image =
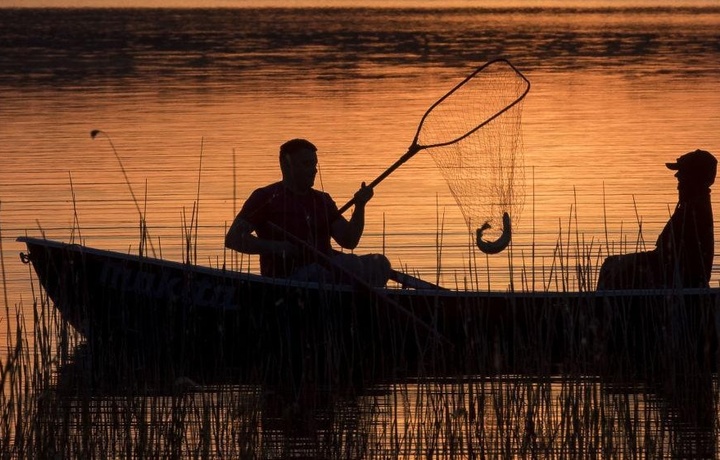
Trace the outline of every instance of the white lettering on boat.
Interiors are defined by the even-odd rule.
[[[161,299],[170,303],[178,302],[181,298],[185,298],[194,305],[206,307],[225,308],[236,308],[236,287],[232,285],[213,283],[207,278],[195,281],[189,277],[184,281],[183,277],[172,273],[166,270],[159,274],[141,271],[134,268],[130,268],[118,263],[103,262],[99,281],[102,286],[110,289],[139,295],[154,299]]]

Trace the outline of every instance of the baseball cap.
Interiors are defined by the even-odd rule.
[[[704,150],[698,149],[678,157],[676,161],[671,163],[666,163],[667,169],[682,171],[695,179],[701,180],[710,185],[714,182],[717,168],[717,159],[710,153]]]

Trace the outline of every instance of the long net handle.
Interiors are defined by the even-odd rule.
[[[529,91],[530,87],[530,83],[524,75],[505,59],[497,59],[488,62],[477,69],[434,103],[429,108],[422,117],[412,143],[405,154],[401,157],[367,186],[373,188],[387,177],[421,150],[437,147],[445,146],[459,142],[472,134],[518,104],[526,95]],[[524,91],[502,109],[497,111],[469,129],[450,139],[430,143],[426,145],[420,145],[419,139],[425,123],[432,111],[475,77],[488,67],[500,63],[505,64],[514,71],[516,75],[524,81],[525,87]],[[339,213],[342,214],[355,204],[355,198],[353,197],[344,205],[339,209]]]

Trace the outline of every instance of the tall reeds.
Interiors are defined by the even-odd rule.
[[[130,347],[104,349],[102,355],[62,318],[27,266],[33,299],[32,307],[5,305],[5,329],[10,345],[0,356],[0,455],[4,458],[274,458],[373,459],[398,458],[671,458],[684,453],[697,458],[712,458],[718,447],[716,356],[712,337],[717,296],[634,293],[598,295],[591,289],[603,254],[597,242],[584,240],[572,215],[566,227],[561,224],[550,273],[535,274],[535,260],[524,261],[518,270],[528,287],[542,277],[544,291],[558,286],[559,295],[522,306],[522,297],[507,293],[507,307],[514,313],[495,325],[487,298],[470,298],[459,308],[455,331],[469,337],[462,349],[449,351],[410,320],[400,321],[388,305],[373,305],[377,343],[362,336],[351,342],[341,324],[357,325],[352,317],[344,324],[324,320],[339,310],[330,292],[312,318],[282,318],[289,310],[265,311],[278,326],[268,338],[258,334],[258,340],[278,351],[253,361],[255,368],[242,373],[246,381],[229,372],[215,382],[161,368],[168,363],[140,359],[141,350]],[[188,263],[195,261],[197,210],[182,225]],[[443,334],[443,310],[423,317]],[[305,326],[301,340],[291,341],[295,326]],[[427,299],[418,298],[417,311],[427,311]],[[475,272],[466,284],[485,284]],[[248,350],[223,350],[227,353],[244,354]],[[142,377],[170,376],[170,381]],[[568,295],[576,287],[581,295]]]
[[[495,349],[513,355],[515,369],[533,369],[526,374],[501,374],[434,376],[444,363],[435,360],[432,367],[421,367],[412,378],[389,375],[389,382],[364,382],[355,386],[316,378],[302,379],[296,384],[247,384],[237,381],[203,384],[182,377],[162,386],[139,382],[97,382],[87,345],[59,316],[41,289],[36,291],[31,330],[26,329],[22,306],[5,312],[16,321],[5,326],[13,340],[0,365],[1,398],[0,447],[5,456],[24,458],[318,458],[337,459],[433,458],[584,457],[588,456],[669,458],[688,451],[697,456],[713,455],[718,422],[715,410],[697,414],[698,380],[706,386],[704,403],[714,408],[715,378],[699,379],[700,367],[647,353],[656,343],[620,343],[617,354],[639,353],[643,364],[664,372],[677,367],[670,378],[646,379],[622,372],[609,377],[587,373],[589,359],[609,359],[584,352],[579,339],[576,351],[564,351],[568,356],[560,369],[547,360],[539,365],[537,360],[553,351],[542,344],[542,331],[517,333],[517,349]],[[678,317],[676,335],[665,347],[675,350],[690,340],[685,333],[693,325]],[[338,332],[328,328],[321,333],[330,352],[342,353],[342,344],[335,341]],[[490,351],[478,342],[475,352],[465,358],[485,362]],[[315,376],[332,376],[336,368],[316,369]],[[617,327],[633,329],[628,318]],[[387,360],[403,361],[401,356],[387,356]],[[448,359],[436,354],[433,360]],[[600,355],[609,350],[593,350]]]

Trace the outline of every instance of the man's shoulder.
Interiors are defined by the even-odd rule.
[[[251,212],[255,213],[258,208],[265,207],[272,204],[276,196],[281,193],[282,187],[278,187],[279,183],[274,183],[256,189],[251,193],[245,201],[241,210],[241,214],[247,214]]]
[[[251,195],[256,196],[272,196],[282,192],[283,191],[282,182],[276,182],[258,188],[253,191]]]

